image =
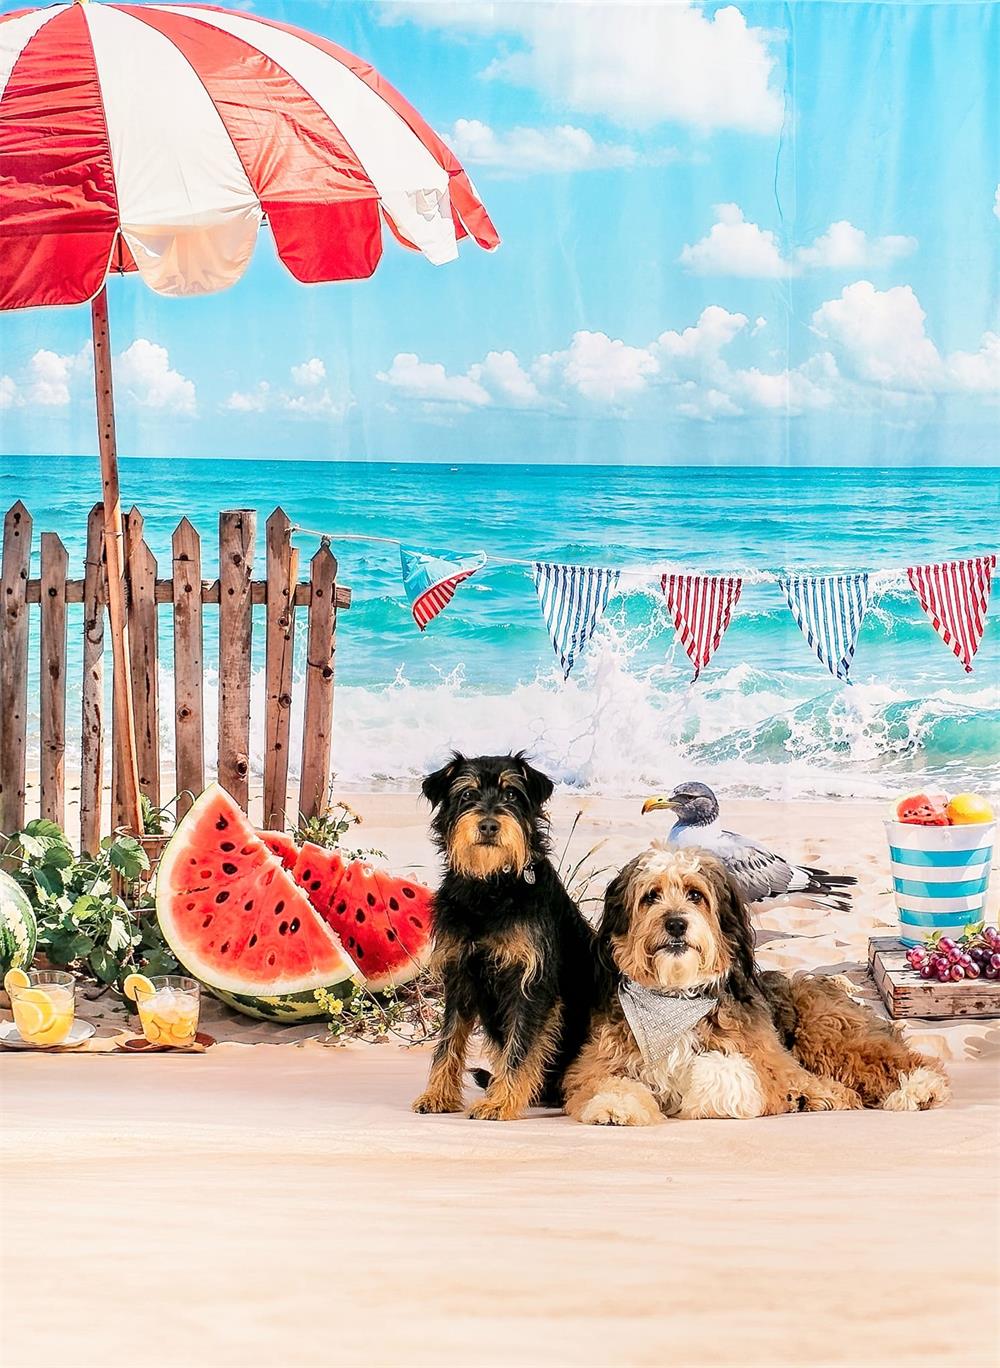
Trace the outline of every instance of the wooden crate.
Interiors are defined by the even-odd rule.
[[[905,961],[906,948],[898,938],[872,938],[869,942],[869,966],[880,994],[892,1018],[975,1018],[1000,1016],[1000,980],[979,980],[941,983],[936,980],[925,980]]]

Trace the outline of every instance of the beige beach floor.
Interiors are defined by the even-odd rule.
[[[69,1368],[136,1360],[145,1368],[272,1368],[311,1362],[370,1366],[449,1365],[988,1364],[996,1359],[1000,1154],[1000,1022],[911,1023],[910,1038],[946,1061],[956,1094],[948,1107],[931,1113],[792,1116],[753,1122],[666,1123],[649,1131],[602,1131],[546,1113],[507,1126],[414,1116],[408,1108],[428,1066],[426,1050],[380,1046],[330,1047],[316,1024],[288,1030],[249,1021],[211,1004],[205,1024],[222,1043],[202,1056],[0,1055],[0,1363],[6,1368]],[[728,803],[728,822],[799,860],[857,873],[860,886],[850,916],[783,908],[758,919],[759,956],[767,965],[843,972],[873,1001],[864,968],[868,936],[892,933],[894,917],[879,804],[760,802]],[[639,817],[637,800],[559,797],[552,807],[555,847],[560,852],[577,810],[584,813],[570,849],[576,859],[598,842],[594,866],[617,866],[650,841],[656,819]],[[393,866],[434,878],[426,810],[412,794],[351,794],[366,819],[356,842],[385,848]],[[123,1024],[106,999],[80,1006],[107,1036]]]

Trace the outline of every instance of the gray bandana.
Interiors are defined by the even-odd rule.
[[[653,1069],[663,1062],[681,1037],[691,1030],[717,1006],[718,998],[705,995],[686,996],[644,987],[625,978],[619,986],[618,995],[626,1019],[646,1064]]]

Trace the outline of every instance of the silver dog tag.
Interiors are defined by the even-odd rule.
[[[536,876],[532,865],[525,866],[523,873],[523,878],[525,883],[529,885],[534,885],[536,881]]]

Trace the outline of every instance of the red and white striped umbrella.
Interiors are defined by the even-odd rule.
[[[367,277],[375,270],[382,251],[381,219],[400,241],[439,265],[457,256],[457,239],[468,234],[488,250],[500,239],[459,161],[407,101],[367,63],[328,40],[276,21],[205,5],[70,3],[0,15],[0,310],[88,301],[100,292],[109,270],[137,270],[150,288],[167,295],[201,294],[228,287],[243,275],[265,214],[280,257],[297,280],[315,282]]]

